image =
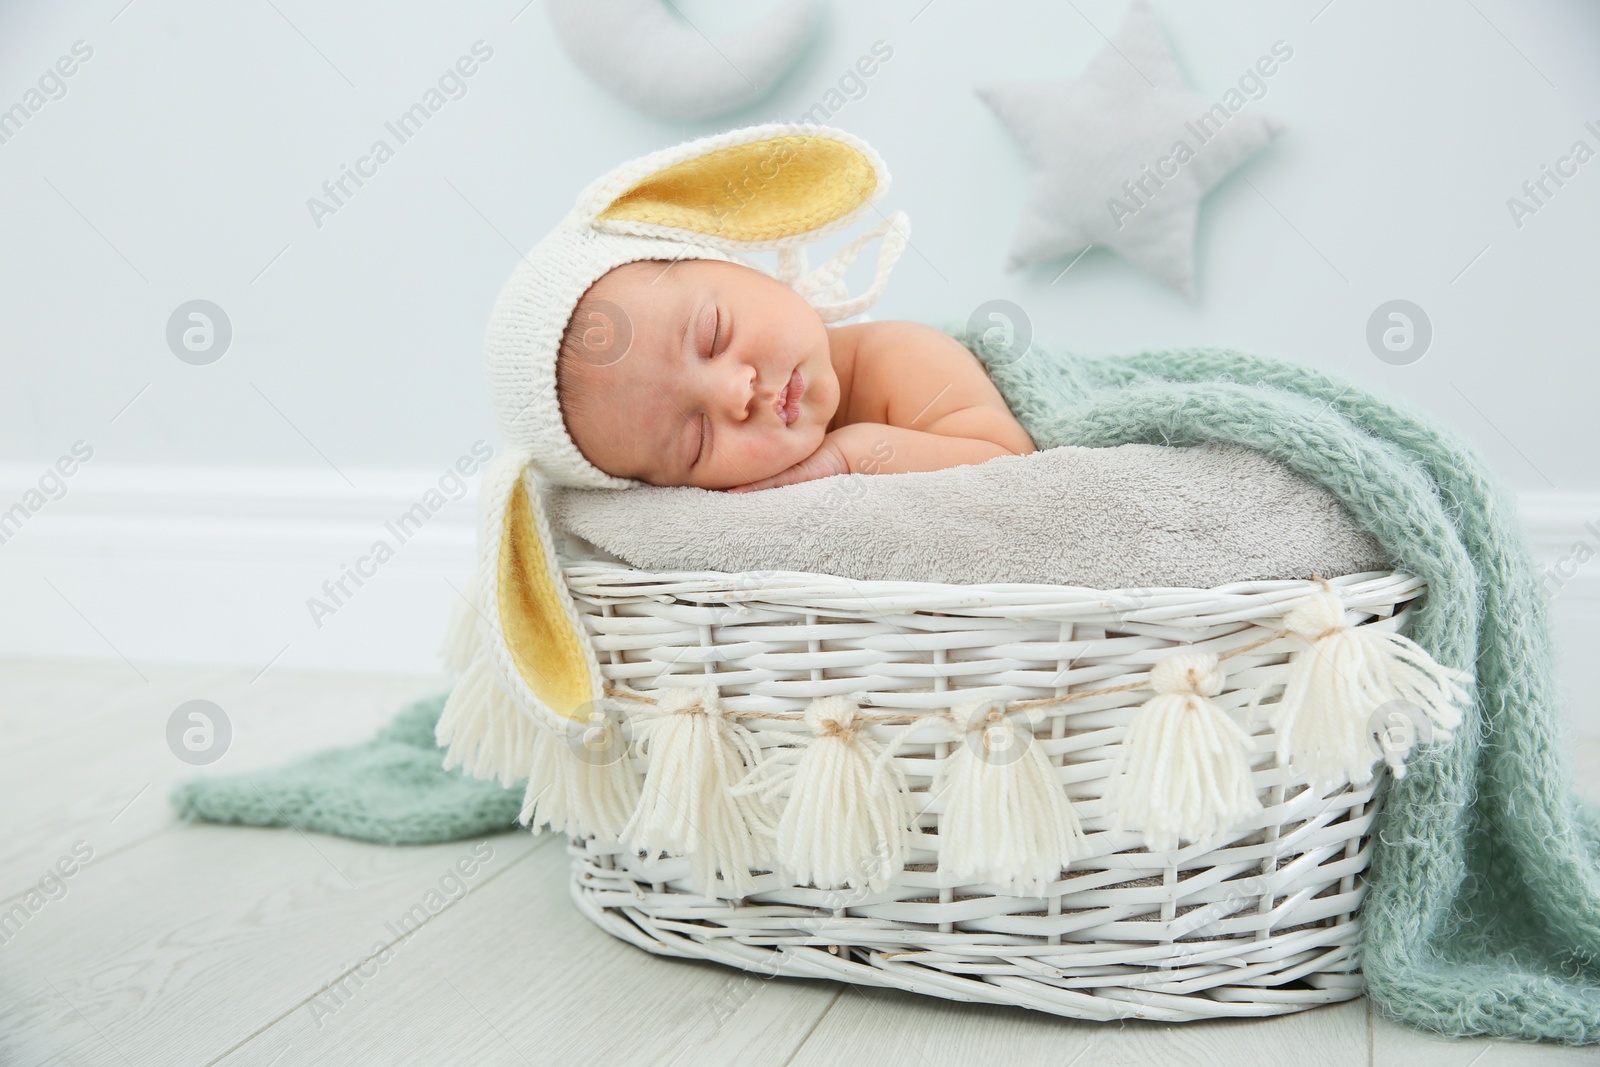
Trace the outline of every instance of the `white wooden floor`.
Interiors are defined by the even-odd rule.
[[[1497,1041],[1447,1042],[1374,1017],[1363,1000],[1267,1020],[1184,1024],[1097,1024],[802,979],[762,979],[706,963],[657,958],[610,938],[587,923],[569,902],[562,841],[518,832],[431,847],[385,848],[299,831],[195,826],[175,822],[164,798],[169,784],[194,772],[166,747],[165,724],[175,706],[194,697],[217,702],[232,722],[233,739],[216,772],[264,766],[297,752],[365,738],[404,701],[439,689],[429,679],[306,673],[12,663],[0,667],[0,914],[66,856],[93,854],[0,947],[0,1065],[148,1065],[537,1064],[810,1065],[869,1062],[875,1067],[987,1063],[1098,1067],[1128,1064],[1502,1066],[1600,1063],[1600,1051]],[[1576,744],[1588,788],[1600,780],[1600,743]],[[419,904],[437,913],[407,940],[396,936],[403,915]],[[466,857],[488,857],[461,892],[448,873]]]

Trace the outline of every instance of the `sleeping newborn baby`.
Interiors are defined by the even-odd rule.
[[[847,473],[895,473],[938,470],[1037,450],[973,354],[939,330],[911,322],[872,322],[832,327],[791,287],[755,268],[715,260],[637,261],[611,269],[591,285],[577,304],[565,331],[557,363],[557,393],[568,432],[587,460],[607,473],[659,485],[749,491]]]

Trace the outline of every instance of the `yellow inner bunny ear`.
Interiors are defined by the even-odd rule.
[[[743,242],[769,241],[813,231],[851,213],[871,198],[878,181],[872,162],[858,149],[831,137],[787,135],[717,149],[658,171],[621,194],[598,216],[599,220],[645,223]]]
[[[558,563],[543,541],[522,480],[517,480],[506,508],[498,567],[498,603],[505,640],[517,669],[533,693],[555,714],[577,721],[587,721],[594,697],[588,654],[580,636],[573,629],[566,610],[566,602],[552,570]]]

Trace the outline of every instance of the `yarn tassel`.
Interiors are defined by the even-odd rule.
[[[453,605],[439,652],[440,657],[449,671],[459,674],[466,671],[482,647],[479,628],[480,616],[476,606],[478,597],[479,579],[475,573],[466,587]]]
[[[482,652],[473,658],[449,695],[435,729],[436,743],[448,747],[443,763],[445,770],[460,765],[466,774],[481,779],[495,779],[508,788],[526,776],[533,761],[534,742],[541,728],[533,717],[520,711],[501,687],[486,653]]]
[[[690,858],[692,886],[707,896],[716,896],[718,870],[735,896],[744,896],[754,888],[751,868],[768,868],[774,827],[769,803],[753,793],[735,794],[732,789],[759,763],[759,747],[750,731],[727,715],[714,686],[661,690],[656,704],[636,711],[633,717],[649,760],[635,809],[620,835],[626,845],[654,856],[663,851]]]
[[[956,705],[951,712],[960,737],[937,771],[934,789],[945,801],[939,827],[939,869],[960,883],[993,882],[1021,895],[1040,896],[1074,857],[1083,840],[1080,825],[1050,761],[1029,730],[1023,729],[994,702],[982,701]]]
[[[768,758],[734,791],[740,794],[759,788],[769,800],[785,790],[788,796],[777,823],[774,858],[800,884],[811,884],[820,889],[885,889],[904,865],[907,853],[906,829],[911,820],[910,799],[903,771],[889,762],[878,760],[884,747],[868,735],[857,716],[861,709],[858,699],[847,695],[815,698],[805,710],[804,720],[811,730],[795,763]]]
[[[596,717],[580,735],[569,737],[540,726],[535,732],[527,785],[518,821],[537,836],[545,826],[573,837],[593,835],[608,841],[619,838],[640,797],[639,777],[633,768],[623,722],[612,713]]]
[[[1396,632],[1347,624],[1341,598],[1324,579],[1322,589],[1285,615],[1285,625],[1312,645],[1296,657],[1278,707],[1278,758],[1297,775],[1304,775],[1314,787],[1331,788],[1346,780],[1360,787],[1371,781],[1376,760],[1385,755],[1373,734],[1381,725],[1373,715],[1392,700],[1422,709],[1428,721],[1420,723],[1436,740],[1449,740],[1462,719],[1460,704],[1472,699],[1462,685],[1472,682],[1474,674],[1437,664],[1414,640]],[[1396,778],[1404,776],[1404,763],[1392,750],[1387,755]]]
[[[1174,653],[1153,665],[1149,682],[1156,692],[1135,715],[1114,761],[1104,797],[1107,807],[1114,811],[1113,830],[1138,829],[1150,851],[1172,851],[1185,839],[1212,848],[1226,831],[1263,810],[1252,782],[1248,756],[1250,736],[1211,698],[1221,692],[1224,678],[1219,659],[1213,653]]]

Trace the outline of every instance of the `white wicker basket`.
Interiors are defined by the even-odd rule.
[[[1082,1019],[1146,1018],[1170,1021],[1279,1014],[1357,997],[1361,990],[1358,912],[1369,855],[1366,840],[1386,775],[1324,795],[1295,782],[1274,756],[1275,738],[1265,714],[1250,723],[1252,780],[1265,811],[1217,848],[1150,852],[1139,833],[1113,831],[1100,797],[1121,738],[1149,688],[1135,688],[1048,707],[1035,729],[1092,846],[1039,897],[1017,896],[990,885],[949,884],[938,869],[940,804],[928,785],[951,743],[909,741],[896,755],[920,812],[906,864],[886,891],[820,890],[765,871],[742,899],[691,891],[684,857],[650,858],[593,835],[570,841],[573,896],[580,910],[605,931],[654,953],[707,959],[747,970],[893,987],[958,1000],[1010,1004]],[[1322,587],[1310,580],[1247,581],[1211,589],[1154,588],[1107,591],[1052,585],[960,585],[867,581],[796,572],[646,572],[598,556],[573,538],[562,547],[563,570],[608,680],[639,690],[714,684],[728,709],[793,714],[817,696],[864,692],[873,708],[936,714],[972,698],[1039,698],[1138,682],[1155,662],[1180,647],[1223,654],[1280,630],[1285,607]],[[1404,574],[1381,571],[1330,577],[1352,624],[1399,630],[1425,585]],[[1305,647],[1287,636],[1231,658],[1218,706],[1273,705],[1288,662]],[[766,760],[790,755],[792,722],[748,718]],[[887,743],[910,725],[873,722],[872,738]]]

